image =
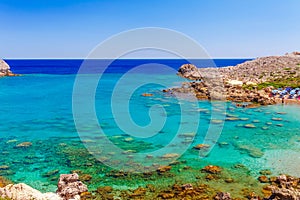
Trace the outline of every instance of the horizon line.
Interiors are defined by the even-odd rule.
[[[208,59],[206,60],[213,59],[254,59],[257,57],[220,57],[202,58],[164,58],[166,57],[158,58],[120,58],[80,58],[76,57],[78,58],[2,58],[0,59],[7,60],[186,60],[195,60]]]

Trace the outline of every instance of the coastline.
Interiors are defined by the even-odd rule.
[[[225,165],[201,161],[191,166],[186,159],[176,160],[167,166],[157,166],[157,170],[151,173],[143,174],[125,173],[121,171],[108,170],[102,175],[106,178],[98,177],[91,169],[96,167],[96,171],[101,171],[103,167],[97,168],[100,165],[98,161],[92,158],[87,152],[82,149],[77,149],[80,143],[55,138],[55,143],[51,144],[50,140],[46,144],[41,141],[31,141],[33,145],[21,149],[28,154],[25,161],[21,160],[10,166],[12,168],[22,162],[31,164],[40,160],[31,155],[39,150],[49,149],[52,145],[59,149],[58,155],[62,156],[59,159],[71,165],[72,169],[77,171],[83,183],[89,185],[97,183],[98,188],[90,188],[89,192],[86,192],[81,195],[81,199],[93,199],[97,198],[106,199],[113,199],[116,195],[121,199],[181,199],[185,198],[198,199],[260,199],[258,198],[273,199],[269,196],[283,195],[279,184],[290,184],[280,180],[283,179],[287,182],[299,180],[297,178],[287,177],[281,177],[277,174],[271,175],[269,171],[260,171],[258,175],[253,175],[249,168],[245,167],[240,163]],[[229,112],[225,123],[235,124],[231,128],[235,127],[238,128],[236,134],[222,140],[215,145],[223,151],[229,148],[237,150],[242,155],[248,155],[252,159],[260,158],[264,152],[264,148],[253,146],[252,141],[260,135],[253,134],[253,140],[239,143],[238,139],[243,137],[247,132],[254,130],[263,135],[263,128],[282,130],[277,125],[284,124],[284,127],[289,125],[284,118],[280,122],[272,121],[271,114],[267,121],[255,117],[257,113],[266,112],[266,116],[268,110],[258,108],[250,109],[252,115],[246,116],[243,115],[245,110],[241,108],[241,112]],[[111,138],[116,142],[132,149],[139,149],[147,144],[139,143],[128,136],[120,135],[116,135],[119,137]],[[58,180],[57,177],[61,172],[54,168],[50,168],[42,175],[52,183]],[[59,128],[67,128],[64,119],[61,118],[56,121],[33,121],[36,123],[48,123]],[[198,155],[201,151],[205,151],[206,144],[200,144],[195,148],[189,149],[187,152],[193,155]],[[12,149],[14,153],[19,142],[8,140],[3,142],[8,146],[4,149],[8,151]],[[152,95],[144,95],[148,97],[141,97],[145,102],[160,97],[155,93]],[[2,173],[9,173],[11,169],[3,167]],[[208,114],[209,110],[198,110],[204,115]],[[240,124],[244,125],[252,123],[256,126],[241,127]],[[162,158],[151,158],[150,155],[148,159],[153,159],[153,163]],[[81,170],[82,160],[86,158],[83,169]],[[190,139],[190,134],[182,135],[186,139]],[[277,113],[271,113],[278,118],[282,116]],[[164,184],[159,184],[157,180],[163,180]],[[273,122],[273,125],[266,125],[269,121]],[[129,181],[133,185],[136,183],[135,187],[128,185]],[[76,159],[76,155],[80,155],[81,159]],[[113,154],[108,154],[103,156],[109,157]],[[230,111],[237,108],[230,107]],[[106,182],[107,179],[111,179],[111,182]],[[11,149],[7,148],[11,144]],[[234,87],[241,88],[239,85]]]
[[[263,105],[270,105],[278,103],[278,99],[273,98],[272,96],[273,91],[279,89],[292,86],[294,89],[300,87],[300,74],[299,70],[300,64],[300,53],[296,52],[282,56],[272,56],[259,58],[239,64],[235,66],[230,66],[218,68],[199,68],[192,64],[186,64],[181,66],[178,71],[177,75],[190,81],[188,82],[183,82],[181,87],[164,90],[164,92],[177,93],[190,93],[195,95],[198,99],[217,100],[227,100],[238,103],[248,102]],[[286,98],[286,99],[287,103],[299,103]]]

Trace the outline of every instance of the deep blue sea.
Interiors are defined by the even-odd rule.
[[[197,176],[190,173],[185,175],[180,167],[189,166],[198,170],[209,163],[230,169],[237,164],[242,164],[249,169],[249,174],[255,178],[261,169],[269,169],[275,174],[284,173],[299,176],[300,126],[300,107],[289,105],[276,105],[249,109],[236,107],[229,102],[217,102],[197,101],[192,97],[183,98],[161,92],[169,87],[179,87],[184,80],[176,75],[176,71],[186,60],[162,60],[91,60],[85,63],[86,70],[80,74],[84,60],[6,60],[14,73],[22,74],[22,76],[0,78],[0,132],[1,136],[0,141],[0,174],[16,182],[24,182],[43,191],[55,191],[58,175],[76,170],[80,174],[88,174],[92,176],[92,180],[85,180],[90,188],[96,188],[100,185],[109,185],[121,189],[134,188],[148,183],[159,184],[169,184],[175,181],[177,177],[168,177],[157,179],[137,180],[117,179],[110,174],[113,169],[122,171],[147,171],[168,164],[179,156],[178,160],[184,164],[178,165],[174,174],[184,182],[194,182]],[[246,59],[215,59],[216,67],[231,66],[247,61]],[[195,60],[191,62],[199,67],[211,67],[211,61],[203,60]],[[210,148],[194,149],[197,144],[206,144]],[[246,128],[245,124],[252,124],[254,128]]]

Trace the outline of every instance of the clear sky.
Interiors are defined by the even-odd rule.
[[[169,28],[183,33],[193,38],[206,49],[212,57],[255,57],[269,55],[279,55],[300,49],[300,0],[294,0],[172,0],[48,0],[0,0],[0,58],[84,58],[99,43],[110,36],[129,29],[145,27],[156,27]]]

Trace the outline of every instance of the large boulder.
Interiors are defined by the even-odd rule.
[[[299,179],[294,177],[283,175],[279,175],[273,185],[271,186],[272,190],[272,195],[267,199],[270,200],[299,200],[300,198],[300,191],[299,187],[298,189]]]
[[[23,183],[18,183],[20,184],[14,184],[16,185],[10,184],[8,185],[3,188],[0,188],[0,197],[4,198],[8,198],[12,200],[62,200],[57,194],[53,193],[44,193],[44,194],[37,190],[32,188],[29,186]]]
[[[300,193],[297,189],[291,188],[288,189],[284,188],[273,188],[272,193],[268,200],[299,200],[300,198]]]
[[[58,184],[58,188],[56,192],[63,200],[79,200],[80,198],[80,194],[88,191],[88,190],[87,186],[80,181],[79,182],[79,178],[78,174],[74,173],[72,174],[61,174],[59,180]]]
[[[178,71],[177,75],[178,75],[185,78],[192,80],[200,80],[202,78],[198,69],[195,65],[191,64],[185,64],[181,66]]]

